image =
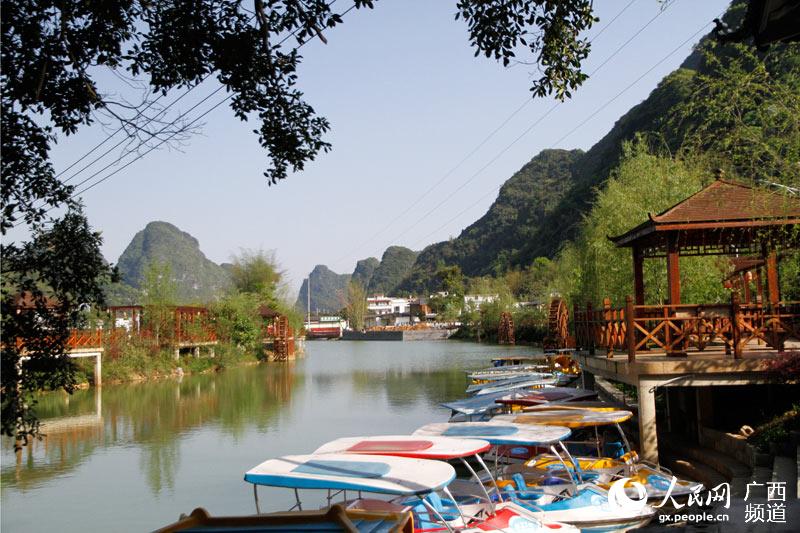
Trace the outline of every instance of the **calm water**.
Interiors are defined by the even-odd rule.
[[[456,342],[317,342],[308,343],[306,357],[293,363],[262,365],[227,370],[220,373],[152,383],[104,387],[101,394],[95,390],[79,391],[73,395],[53,394],[42,398],[38,412],[46,419],[48,436],[16,457],[7,438],[2,442],[2,531],[148,531],[175,520],[181,514],[201,505],[214,514],[253,514],[252,486],[242,481],[244,471],[268,458],[279,455],[309,453],[323,443],[338,437],[371,434],[409,433],[425,423],[446,420],[448,413],[437,404],[463,396],[466,380],[463,370],[485,367],[493,354],[530,353],[531,349],[488,346]],[[263,506],[271,510],[286,510],[292,498],[285,490],[260,491]]]

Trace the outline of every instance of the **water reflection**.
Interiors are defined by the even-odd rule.
[[[220,380],[218,375],[187,376],[179,380],[169,380],[77,391],[72,395],[58,393],[42,395],[37,406],[45,436],[16,454],[10,450],[12,442],[4,437],[1,481],[4,490],[11,485],[22,490],[32,490],[53,477],[67,474],[99,449],[120,446],[134,446],[140,448],[140,470],[145,473],[148,486],[154,494],[173,489],[175,476],[180,464],[180,438],[196,428],[213,424],[225,433],[234,437],[242,435],[249,424],[264,430],[290,402],[294,389],[303,384],[296,374],[292,363],[254,370],[245,368],[228,370]]]
[[[375,372],[355,371],[352,375],[353,388],[357,391],[371,395],[381,392],[385,393],[388,402],[390,406],[398,409],[411,407],[421,400],[431,407],[436,407],[443,402],[457,398],[463,397],[466,384],[466,374],[462,368],[429,371],[408,370],[394,369],[383,372]]]
[[[151,530],[175,520],[179,514],[203,505],[213,514],[252,514],[252,489],[242,481],[243,472],[267,458],[294,453],[309,453],[325,442],[343,436],[409,433],[425,423],[447,420],[449,412],[438,404],[463,396],[466,381],[465,370],[485,367],[491,357],[501,353],[530,353],[530,349],[483,346],[449,341],[412,343],[329,342],[309,343],[307,357],[292,364],[273,364],[231,369],[215,374],[184,377],[182,381],[168,380],[79,391],[70,397],[62,394],[43,395],[38,406],[48,436],[15,456],[9,440],[3,440],[1,481],[3,513],[0,517],[2,531],[37,531],[53,529],[63,532],[93,530],[136,531]],[[292,496],[284,490],[263,495],[273,511],[290,507]]]

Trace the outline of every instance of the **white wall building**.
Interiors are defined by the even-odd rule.
[[[491,303],[498,299],[497,293],[492,295],[464,295],[464,304],[465,308],[476,308],[480,307],[483,303]]]
[[[368,313],[377,315],[394,314],[403,314],[409,312],[410,302],[411,300],[407,298],[394,298],[381,295],[367,298],[367,307]]]

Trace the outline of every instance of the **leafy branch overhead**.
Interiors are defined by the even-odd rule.
[[[2,96],[3,160],[2,228],[4,232],[21,219],[29,224],[43,219],[47,207],[63,204],[76,190],[55,178],[48,154],[58,132],[71,135],[84,125],[119,123],[124,133],[143,145],[154,140],[175,141],[191,134],[190,125],[167,121],[157,98],[177,89],[194,87],[212,75],[228,92],[230,108],[241,121],[258,120],[254,133],[268,155],[267,182],[273,185],[332,147],[324,138],[331,126],[303,97],[297,71],[302,58],[297,49],[312,38],[327,42],[326,31],[342,23],[344,14],[352,9],[374,8],[373,0],[356,0],[347,9],[324,0],[254,0],[252,4],[238,0],[176,2],[124,0],[120,2],[42,1],[16,1],[4,2],[2,33]],[[553,93],[559,98],[569,97],[586,77],[579,65],[589,52],[589,44],[579,35],[593,23],[591,0],[543,1],[459,0],[456,17],[468,23],[470,41],[476,52],[508,64],[520,48],[527,49],[543,70],[531,89],[536,97]],[[99,82],[108,71],[123,80],[137,80],[149,95],[140,103],[129,103]]]
[[[521,47],[534,57],[533,63],[539,65],[541,74],[530,89],[537,98],[553,94],[560,99],[569,98],[588,76],[580,70],[582,62],[590,53],[590,44],[587,39],[580,39],[581,32],[588,30],[597,19],[593,16],[592,0],[527,0],[495,1],[459,0],[455,19],[463,18],[468,24],[471,45],[476,48],[475,56],[482,54],[502,62],[505,67],[510,64]]]
[[[69,181],[89,165],[62,179],[50,161],[50,151],[59,134],[69,136],[94,123],[115,131],[107,140],[121,132],[122,141],[108,149],[101,158],[123,144],[122,155],[108,166],[119,165],[128,153],[183,142],[197,129],[195,123],[212,109],[226,102],[239,120],[257,122],[254,131],[269,160],[264,175],[273,185],[332,147],[324,138],[331,126],[305,99],[299,85],[300,47],[314,38],[327,43],[326,32],[342,23],[344,15],[354,9],[374,8],[373,0],[336,3],[323,0],[122,0],[115,2],[89,2],[82,0],[4,0],[0,46],[0,108],[2,190],[0,194],[0,234],[24,224],[32,235],[30,243],[0,245],[3,260],[3,333],[24,342],[24,351],[14,343],[5,343],[2,352],[2,383],[3,433],[25,439],[38,434],[38,424],[30,400],[39,389],[72,389],[75,369],[65,354],[69,330],[82,325],[79,307],[103,305],[102,284],[113,272],[100,253],[101,237],[91,230],[75,197],[109,177],[103,177],[84,188]],[[543,1],[458,0],[457,17],[467,21],[471,43],[478,52],[507,64],[519,49],[527,49],[542,68],[542,75],[533,85],[534,96],[554,94],[563,100],[586,78],[579,68],[590,47],[579,35],[593,23],[590,0]],[[227,98],[202,106],[191,121],[184,118],[209,97],[174,119],[168,109],[209,77],[216,80]],[[105,80],[111,77],[142,93],[141,101],[131,101]],[[20,294],[28,295],[31,313],[16,313]],[[56,220],[49,219],[50,210],[66,207],[66,215]],[[160,99],[181,90],[180,94],[164,105]]]

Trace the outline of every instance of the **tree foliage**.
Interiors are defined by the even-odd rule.
[[[213,318],[214,328],[220,339],[232,343],[242,350],[250,350],[255,351],[260,348],[263,336],[263,327],[262,320],[259,314],[259,309],[262,304],[259,295],[255,293],[244,293],[235,291],[211,305],[211,314]]]
[[[468,22],[470,42],[476,49],[475,55],[483,54],[507,65],[516,57],[517,52],[523,49],[535,58],[533,62],[542,68],[542,75],[535,80],[531,89],[535,96],[543,96],[554,93],[557,99],[569,98],[571,94],[588,76],[580,70],[581,62],[588,56],[590,49],[589,40],[577,38],[581,32],[588,30],[597,19],[593,15],[592,0],[562,0],[558,2],[537,0],[484,1],[460,0],[457,5],[456,19],[462,18]]]
[[[582,224],[578,238],[563,250],[558,260],[561,278],[557,283],[562,294],[581,304],[586,302],[601,303],[603,298],[610,297],[613,303],[621,305],[627,295],[633,295],[633,269],[630,249],[615,247],[607,237],[622,234],[648,218],[648,214],[656,214],[700,190],[710,176],[709,169],[702,163],[673,158],[666,154],[655,153],[642,138],[624,145],[622,162],[602,189],[597,192],[595,202]],[[685,301],[708,302],[724,301],[727,295],[720,282],[729,266],[725,259],[713,257],[683,257],[681,261],[681,283]],[[644,271],[646,302],[652,304],[666,301],[666,265],[663,259],[645,260]]]
[[[274,253],[268,253],[262,250],[255,251],[251,250],[242,250],[240,254],[233,259],[230,272],[234,285],[239,292],[259,294],[265,299],[264,303],[272,303],[277,299],[281,281],[284,274],[279,267]]]
[[[141,289],[144,307],[144,319],[152,330],[155,336],[156,346],[170,338],[174,324],[173,309],[177,302],[177,285],[173,277],[171,266],[165,262],[152,261],[145,269],[141,283]]]
[[[52,224],[34,224],[31,241],[22,244],[2,243],[2,327],[3,337],[1,362],[2,432],[26,444],[30,437],[38,435],[38,420],[35,413],[35,393],[43,389],[72,391],[75,384],[74,363],[66,354],[70,331],[83,325],[85,308],[103,304],[102,285],[116,275],[103,258],[100,249],[102,240],[99,234],[92,231],[78,205]]]
[[[355,281],[350,281],[347,288],[346,303],[344,310],[344,318],[349,322],[351,329],[358,331],[362,330],[365,325],[365,317],[367,313],[367,294],[363,286],[359,283]]]
[[[800,185],[800,79],[800,44],[773,47],[768,53],[759,53],[752,47],[742,44],[720,46],[709,40],[702,48],[703,69],[694,76],[690,85],[689,98],[673,108],[663,130],[667,137],[678,139],[683,153],[704,153],[713,158],[716,165],[726,169],[731,174],[755,181],[776,181],[786,185]]]
[[[213,76],[231,96],[229,104],[235,116],[244,121],[256,116],[260,125],[254,130],[269,159],[266,178],[270,185],[303,168],[306,163],[332,146],[322,138],[331,127],[326,118],[317,115],[298,87],[299,46],[313,38],[326,39],[322,33],[342,23],[344,13],[325,0],[255,0],[251,9],[239,0],[179,2],[127,0],[113,3],[69,1],[64,2],[19,0],[4,3],[2,33],[2,117],[4,165],[3,179],[9,181],[1,199],[4,231],[20,216],[29,222],[44,218],[43,204],[53,206],[66,201],[73,189],[55,179],[48,155],[57,130],[68,135],[95,121],[98,113],[119,122],[127,135],[148,141],[174,129],[175,123],[158,129],[152,99],[133,105],[99,85],[100,73],[107,70],[144,79],[153,93],[166,94],[175,89],[192,87]],[[544,71],[531,89],[537,97],[552,93],[563,100],[586,79],[579,66],[590,50],[589,43],[579,35],[594,23],[591,0],[551,2],[540,0],[489,1],[459,0],[456,17],[467,21],[471,43],[477,52],[507,63],[519,47],[527,48]],[[373,8],[374,0],[354,0],[353,8]]]

